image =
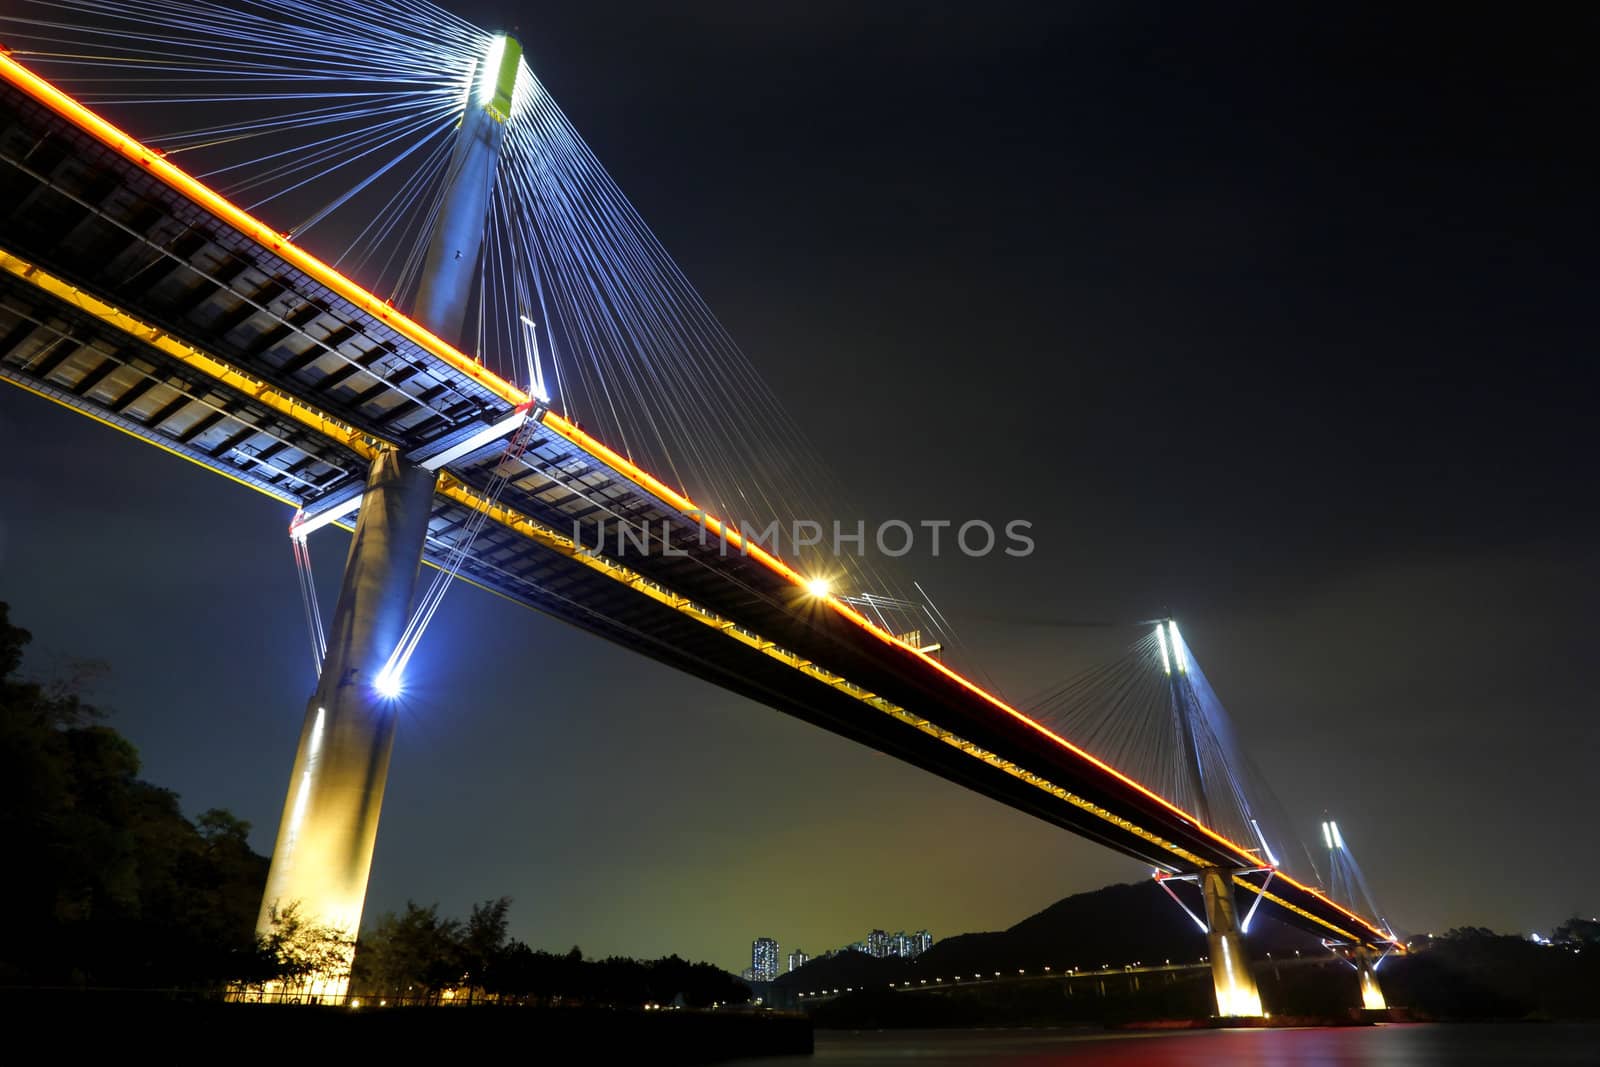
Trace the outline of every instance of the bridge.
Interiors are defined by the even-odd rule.
[[[1135,651],[1151,708],[1182,752],[1173,786],[1154,782],[1052,721],[1048,708],[1020,710],[973,681],[879,609],[897,602],[779,556],[725,512],[717,514],[556,409],[536,361],[519,386],[463,347],[485,250],[485,217],[531,78],[514,39],[494,35],[472,59],[469,91],[454,105],[449,174],[429,230],[425,269],[410,313],[396,308],[7,54],[0,68],[0,378],[22,389],[281,501],[291,510],[290,543],[308,566],[311,535],[328,524],[354,530],[338,604],[325,628],[311,588],[306,607],[318,684],[308,703],[262,910],[263,929],[292,901],[335,929],[358,929],[407,662],[444,590],[457,579],[538,610],[721,687],[893,756],[1149,865],[1208,937],[1220,1015],[1260,1014],[1241,939],[1259,905],[1350,953],[1368,1005],[1381,1004],[1374,968],[1399,943],[1373,908],[1358,911],[1349,850],[1330,844],[1330,874],[1346,871],[1344,899],[1286,871],[1267,840],[1217,703],[1175,622],[1153,620]],[[1105,688],[1078,686],[1072,707],[1105,709]],[[713,412],[679,424],[712,440]],[[334,976],[308,992],[337,998],[347,980]]]

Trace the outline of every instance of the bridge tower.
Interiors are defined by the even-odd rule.
[[[1213,821],[1206,792],[1205,770],[1194,722],[1198,709],[1198,701],[1188,678],[1188,657],[1174,620],[1168,619],[1164,625],[1158,623],[1158,639],[1162,641],[1162,654],[1167,676],[1170,704],[1184,769],[1196,809],[1194,813],[1207,825],[1212,825]],[[1170,660],[1167,644],[1170,640]]]
[[[388,450],[373,461],[366,480],[317,687],[308,703],[257,925],[258,933],[272,933],[275,917],[292,906],[301,922],[347,937],[343,964],[292,992],[303,999],[338,1000],[346,993],[354,937],[359,929],[394,736],[402,681],[384,670],[405,629],[424,550],[437,475]],[[497,35],[480,61],[468,90],[447,173],[445,193],[429,241],[413,317],[444,340],[458,344],[466,324],[506,122],[510,115],[522,50],[516,39]]]
[[[1202,893],[1207,938],[1218,1014],[1224,1017],[1254,1017],[1263,1015],[1258,989],[1243,947],[1243,934],[1233,891],[1233,871],[1222,868],[1206,868],[1194,874]],[[1181,756],[1198,817],[1208,826],[1214,821],[1206,793],[1205,769],[1195,723],[1200,705],[1188,676],[1188,654],[1173,620],[1157,623],[1157,634],[1168,682],[1170,703]]]
[[[1338,823],[1325,813],[1321,831],[1328,851],[1329,894],[1354,903],[1359,895],[1364,898],[1367,908],[1383,922],[1382,915],[1375,902],[1361,870],[1345,841]],[[1388,953],[1378,954],[1370,944],[1355,943],[1345,946],[1333,945],[1335,952],[1343,957],[1357,973],[1363,1010],[1384,1011],[1388,1006],[1376,972]]]

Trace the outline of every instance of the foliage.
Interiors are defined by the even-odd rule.
[[[78,665],[63,679],[46,686],[17,677],[31,635],[10,623],[8,607],[0,602],[0,833],[8,852],[8,876],[0,881],[0,904],[9,916],[8,936],[0,940],[0,981],[108,985],[161,985],[210,983],[262,967],[253,929],[267,862],[247,847],[248,825],[222,811],[208,811],[192,823],[183,816],[175,794],[138,779],[139,755],[125,738],[101,722],[101,713],[83,699],[83,686],[98,669]]]
[[[354,977],[358,988],[372,997],[405,998],[425,998],[463,984],[465,951],[462,925],[456,920],[439,917],[437,904],[424,908],[408,901],[404,912],[398,916],[392,913],[381,916],[375,926],[360,938]]]
[[[1571,942],[1591,944],[1600,944],[1600,920],[1583,918],[1574,916],[1564,922],[1553,931],[1552,941],[1561,942]]]
[[[309,980],[337,981],[349,977],[356,938],[348,932],[309,920],[300,914],[298,901],[281,908],[272,906],[269,915],[269,932],[258,940],[257,948],[262,960],[262,970],[258,976],[278,979],[291,988]]]
[[[376,999],[436,1001],[447,994],[454,1000],[492,999],[547,1004],[587,1004],[632,1007],[653,1003],[705,1007],[715,1003],[743,1003],[751,997],[749,988],[713,964],[688,962],[676,956],[647,961],[618,958],[587,960],[576,946],[564,954],[535,951],[522,942],[508,939],[509,897],[478,903],[465,923],[439,916],[437,904],[423,908],[410,901],[401,915],[386,914],[360,938],[352,987],[363,996]]]
[[[188,821],[175,793],[139,780],[139,754],[84,698],[85,687],[101,667],[77,663],[47,686],[17,677],[31,635],[9,622],[8,606],[0,601],[0,837],[8,849],[6,877],[0,879],[0,904],[8,918],[7,936],[0,938],[0,982],[133,987],[198,987],[280,980],[291,987],[314,976],[337,977],[352,970],[353,989],[377,997],[435,999],[447,992],[546,1003],[614,1004],[743,1002],[749,989],[713,965],[678,959],[586,961],[576,947],[564,955],[536,952],[508,937],[511,899],[503,897],[476,905],[465,923],[409,902],[402,915],[385,914],[361,940],[352,969],[352,938],[302,917],[297,903],[271,913],[268,933],[258,938],[254,929],[269,862],[248,847],[249,824],[216,808]]]

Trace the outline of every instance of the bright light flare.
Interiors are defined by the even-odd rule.
[[[494,100],[500,77],[501,66],[506,46],[506,35],[495,35],[491,40],[480,67],[477,91],[477,104],[488,105]]]
[[[398,674],[385,669],[374,680],[373,687],[377,694],[387,700],[394,700],[399,698],[403,691],[402,682]]]
[[[545,383],[542,367],[542,360],[537,341],[537,323],[524,314],[519,314],[520,321],[529,331],[531,355],[529,372],[532,392],[537,399],[548,406],[551,398]]]
[[[479,65],[472,93],[472,101],[491,115],[496,122],[504,123],[511,118],[517,100],[522,64],[521,44],[515,39],[502,34],[491,37]]]
[[[1167,625],[1170,631],[1171,649],[1174,661],[1179,673],[1186,673],[1187,669],[1186,660],[1178,630],[1174,621],[1169,620]]]
[[[1363,1007],[1370,1011],[1379,1011],[1387,1009],[1386,999],[1379,984],[1373,969],[1362,968],[1359,975]]]
[[[1263,1013],[1258,991],[1247,969],[1236,968],[1230,938],[1224,937],[1221,942],[1223,965],[1222,973],[1213,972],[1219,1015],[1225,1017],[1261,1017]]]
[[[806,581],[805,588],[811,596],[821,599],[827,598],[831,593],[831,583],[826,577],[814,577]]]

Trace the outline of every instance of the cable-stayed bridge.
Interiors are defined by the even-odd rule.
[[[1293,837],[1175,623],[1153,620],[1126,655],[1018,710],[955,669],[911,633],[922,627],[953,637],[938,610],[862,562],[771,552],[745,526],[827,515],[826,493],[792,424],[537,84],[513,39],[466,30],[431,7],[406,4],[373,31],[380,43],[425,14],[440,31],[393,87],[234,95],[269,110],[193,127],[182,147],[305,134],[309,144],[256,158],[293,189],[319,178],[334,149],[366,160],[362,177],[290,235],[273,227],[31,69],[53,61],[114,68],[129,56],[48,47],[60,27],[22,18],[9,32],[46,46],[0,60],[0,378],[291,505],[318,685],[308,705],[263,907],[263,925],[291,901],[341,930],[358,927],[407,663],[450,583],[465,580],[927,770],[1151,865],[1184,907],[1210,938],[1221,1015],[1261,1013],[1240,940],[1259,906],[1354,952],[1367,1004],[1379,1003],[1372,961],[1398,946],[1333,824],[1324,823],[1331,893],[1289,873]],[[353,246],[386,249],[391,298],[381,298],[308,250],[304,233],[360,194],[386,197]],[[330,523],[354,529],[338,605],[325,626],[308,576],[311,534]],[[181,100],[183,78],[215,82],[227,45],[188,59],[163,40],[139,60],[173,74],[159,92]],[[157,19],[157,4],[85,2],[41,7]],[[255,39],[250,64],[271,68],[272,49]],[[302,96],[300,124],[270,111]],[[358,132],[323,129],[359,109]],[[334,39],[324,63],[346,54],[351,42]],[[354,5],[329,0],[325,22]],[[342,994],[337,978],[313,994]]]

